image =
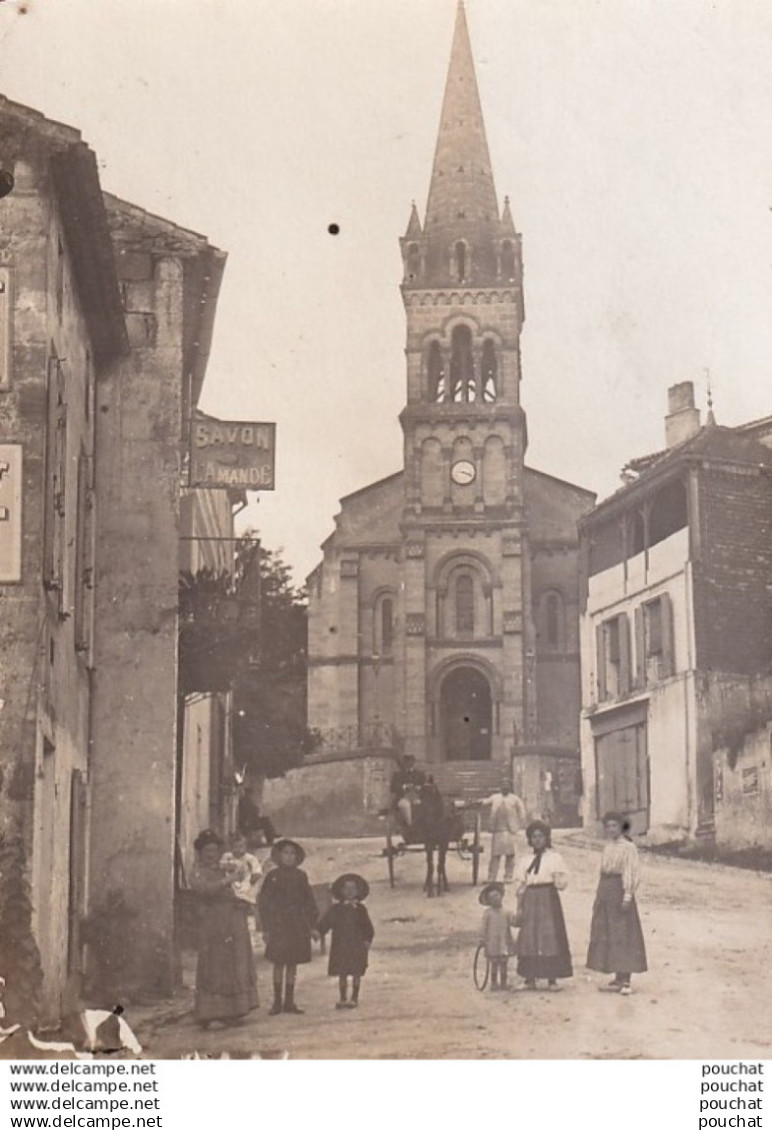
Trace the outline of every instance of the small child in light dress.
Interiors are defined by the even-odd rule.
[[[508,959],[517,952],[511,929],[518,925],[517,916],[503,906],[505,887],[500,881],[487,884],[480,893],[479,902],[486,907],[482,917],[480,939],[490,963],[491,976],[490,991],[500,991],[508,989]]]
[[[251,917],[250,926],[250,934],[255,929],[255,907],[258,885],[263,874],[263,869],[257,857],[247,852],[247,840],[240,832],[231,836],[230,845],[231,850],[223,855],[220,861],[220,867],[231,879],[232,888],[237,898],[247,905],[247,911]]]

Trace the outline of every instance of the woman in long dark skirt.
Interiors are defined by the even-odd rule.
[[[622,813],[610,812],[604,816],[603,824],[607,842],[603,849],[600,878],[593,909],[587,967],[592,970],[613,974],[613,980],[600,987],[602,991],[631,995],[631,974],[647,971],[647,964],[645,947],[635,896],[639,881],[638,852],[632,840],[626,835],[629,825]]]
[[[216,832],[205,830],[195,840],[196,862],[190,877],[190,887],[197,894],[199,906],[198,941],[195,1000],[195,1019],[204,1028],[214,1021],[226,1023],[240,1019],[258,1007],[257,983],[247,920],[247,904],[235,895],[232,876],[224,872],[219,864],[225,847]]]
[[[303,1012],[294,1001],[297,965],[311,962],[311,938],[318,938],[317,923],[318,911],[307,875],[299,866],[305,857],[304,849],[292,840],[283,839],[272,845],[271,860],[277,865],[266,874],[258,898],[258,911],[266,944],[265,956],[273,965],[273,979],[274,1001],[268,1015],[277,1015],[282,1012],[299,1014]]]
[[[520,864],[520,885],[518,891],[519,915],[521,922],[517,944],[518,974],[524,978],[524,989],[536,990],[538,979],[546,979],[550,991],[559,991],[558,979],[571,977],[573,973],[571,957],[559,891],[565,889],[568,881],[566,867],[562,857],[551,847],[551,829],[544,822],[537,820],[530,823],[526,829],[526,837],[533,851],[532,858]]]

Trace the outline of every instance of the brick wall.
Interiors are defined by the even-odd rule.
[[[701,551],[694,567],[697,668],[751,674],[769,669],[772,664],[772,474],[751,468],[706,466],[700,470],[699,481]]]

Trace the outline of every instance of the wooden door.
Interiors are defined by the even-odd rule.
[[[616,729],[596,737],[597,813],[599,820],[606,811],[619,811],[629,816],[632,834],[644,834],[649,828],[649,778],[646,723],[642,722]]]

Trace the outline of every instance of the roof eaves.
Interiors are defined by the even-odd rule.
[[[93,346],[95,362],[104,365],[127,353],[129,348],[113,246],[102,195],[95,154],[80,141],[51,156],[51,175],[78,290]]]

